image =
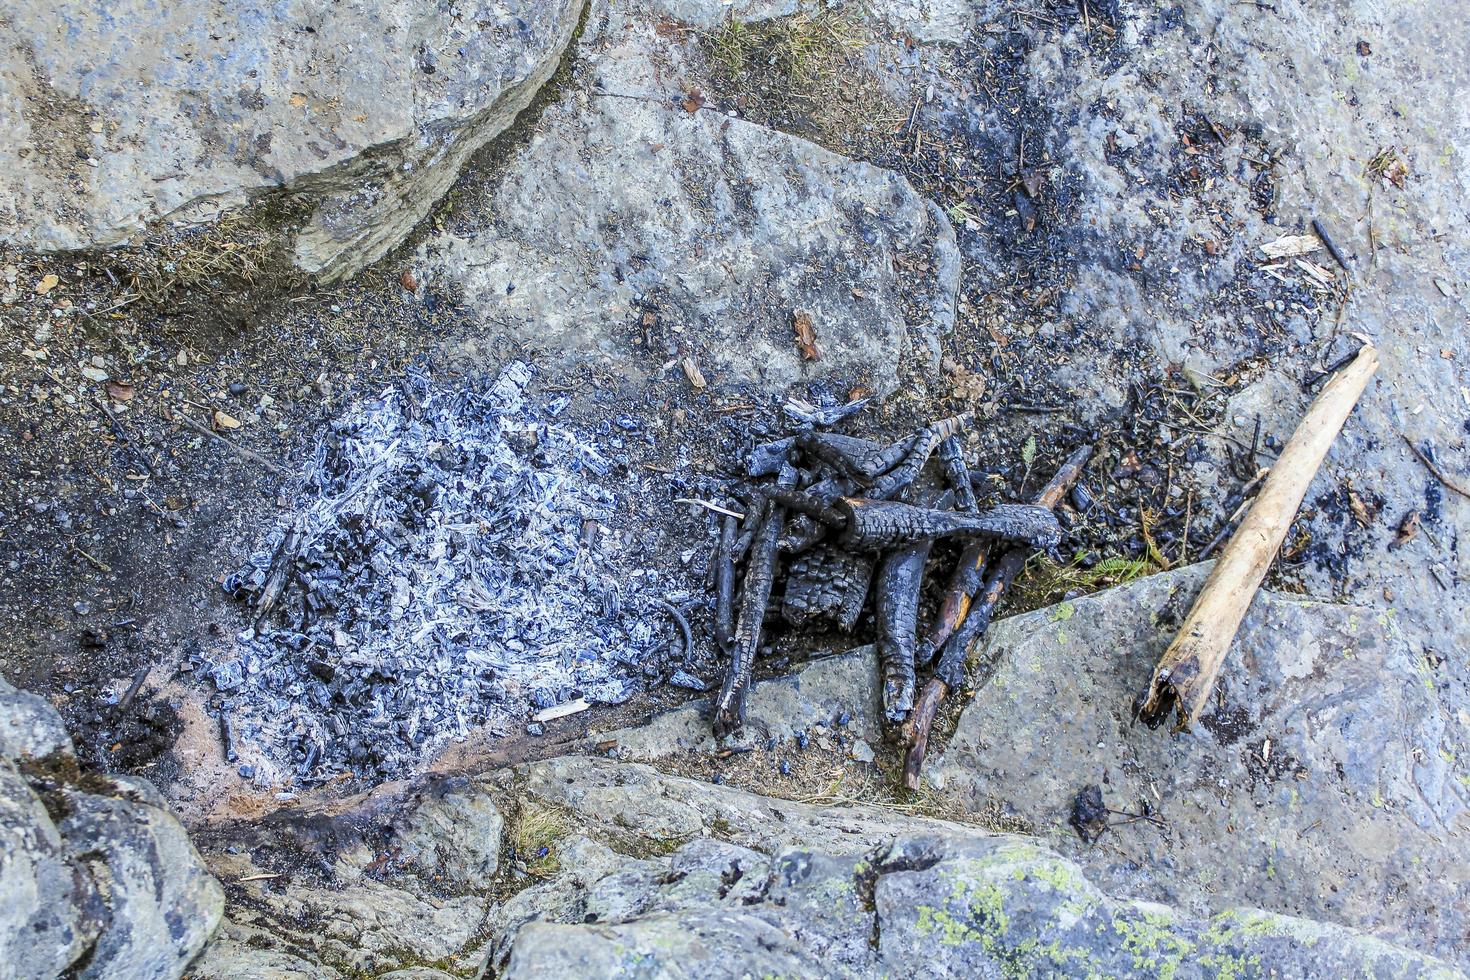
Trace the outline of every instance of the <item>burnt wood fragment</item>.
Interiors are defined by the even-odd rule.
[[[785,510],[776,500],[771,500],[752,542],[740,600],[730,657],[720,691],[711,707],[712,723],[716,735],[722,737],[738,730],[745,721],[745,706],[754,659],[759,646],[766,610],[774,582],[778,553],[778,543],[785,517]],[[779,476],[779,486],[789,489],[796,482],[796,471],[788,465]]]
[[[727,657],[732,653],[734,619],[735,562],[734,549],[736,534],[736,518],[726,515],[722,517],[720,538],[716,554],[715,577],[716,608],[715,613],[715,638],[718,649]]]
[[[871,440],[831,433],[806,432],[796,437],[796,445],[810,458],[827,464],[846,476],[866,482],[872,481],[899,464],[912,450],[919,436],[909,436],[885,447]]]
[[[1001,556],[987,578],[985,589],[948,642],[935,673],[923,689],[907,726],[909,746],[904,763],[904,784],[911,792],[918,789],[929,736],[938,710],[949,691],[963,682],[963,667],[971,645],[984,631],[993,617],[996,603],[1025,563],[1026,553],[1021,549],[1011,549]],[[1036,498],[1034,506],[1049,512],[1057,506],[1076,482],[1092,453],[1092,446],[1088,445],[1074,451]]]
[[[921,430],[913,438],[912,446],[900,461],[889,470],[874,480],[866,495],[873,499],[888,499],[914,481],[940,443],[967,430],[971,419],[970,415],[960,415],[937,421]]]
[[[976,513],[979,508],[968,468],[963,453],[963,444],[959,432],[948,436],[941,441],[936,452],[939,459],[946,484],[954,496],[956,510],[963,513]]]
[[[794,626],[804,626],[822,619],[830,620],[843,631],[852,630],[861,614],[873,576],[874,564],[873,556],[824,546],[793,559],[789,567],[782,608],[782,619]]]
[[[882,681],[882,703],[885,716],[894,723],[901,722],[912,708],[916,684],[915,663],[919,595],[924,571],[933,543],[933,538],[924,538],[887,553],[879,563],[874,585],[878,659]],[[952,493],[937,502],[932,491],[918,492],[911,486],[904,491],[908,499],[937,504],[939,510],[952,503]]]
[[[839,500],[834,507],[847,519],[840,543],[855,550],[884,550],[906,546],[917,541],[949,536],[988,537],[1050,551],[1060,542],[1060,526],[1049,508],[1020,504],[1002,504],[977,514],[965,514],[911,505],[895,501],[877,501],[865,498],[846,497]]]

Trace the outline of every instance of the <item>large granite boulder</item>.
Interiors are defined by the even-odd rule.
[[[1428,665],[1409,649],[1389,612],[1267,592],[1259,594],[1227,659],[1213,709],[1191,733],[1172,735],[1133,722],[1131,707],[1202,583],[1205,566],[1194,566],[995,624],[981,650],[974,678],[979,686],[945,752],[926,771],[935,785],[979,808],[999,806],[1023,820],[1105,889],[1203,914],[1234,903],[1354,925],[1392,940],[1463,959],[1470,911],[1470,869],[1460,855],[1470,823],[1469,727],[1439,709]],[[1132,813],[1151,806],[1163,825],[1138,820],[1108,831],[1095,846],[1082,842],[1070,823],[1074,800],[1087,784],[1100,785],[1107,806]]]
[[[0,977],[179,977],[220,921],[224,901],[221,886],[204,868],[184,830],[149,783],[84,774],[78,769],[59,717],[43,699],[20,692],[0,680],[0,730],[6,738],[0,761],[0,832],[5,844],[0,861]]]
[[[208,219],[270,191],[286,191],[308,215],[292,246],[298,267],[333,278],[359,269],[398,243],[448,188],[471,153],[507,127],[553,71],[578,22],[582,0],[483,2],[445,6],[421,0],[345,4],[316,0],[277,3],[192,0],[167,5],[129,0],[108,4],[17,5],[0,25],[0,240],[47,251],[116,245],[154,221],[191,222]]]
[[[681,67],[691,55],[693,32],[645,5],[599,4],[579,45],[578,81],[539,117],[534,135],[506,161],[503,173],[466,202],[468,215],[420,246],[420,276],[494,329],[554,350],[599,354],[620,365],[642,363],[647,373],[689,357],[710,385],[757,382],[772,391],[812,378],[887,393],[897,388],[901,358],[909,351],[937,362],[940,337],[951,328],[960,267],[949,220],[897,175],[708,107]],[[809,321],[815,348],[798,344],[797,318]]]

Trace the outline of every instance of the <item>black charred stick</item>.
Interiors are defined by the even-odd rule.
[[[930,733],[940,706],[950,690],[963,682],[963,667],[971,646],[990,624],[997,602],[1023,566],[1027,556],[1024,549],[1013,548],[1001,556],[987,578],[985,589],[948,641],[934,676],[927,682],[916,704],[908,727],[909,745],[904,764],[904,783],[912,791],[917,791]],[[1058,505],[1077,481],[1093,450],[1089,444],[1074,451],[1036,498],[1035,506],[1050,511]]]
[[[912,483],[940,443],[967,430],[971,419],[970,415],[961,415],[940,420],[922,429],[914,438],[913,446],[900,462],[873,482],[866,494],[873,499],[887,499]]]
[[[915,649],[919,594],[925,564],[933,544],[932,539],[926,539],[889,553],[881,561],[875,579],[875,617],[878,629],[877,646],[880,669],[883,682],[882,695],[884,713],[890,722],[901,723],[913,707],[916,684]]]
[[[840,499],[835,506],[847,522],[840,542],[855,550],[885,550],[902,547],[921,540],[950,536],[988,537],[1050,550],[1060,542],[1060,527],[1050,509],[1034,505],[1002,504],[978,514],[963,514],[901,503],[848,497]]]
[[[811,458],[831,466],[843,474],[866,482],[873,480],[896,466],[910,453],[919,437],[915,435],[900,440],[885,447],[870,440],[831,433],[805,432],[795,437],[797,446]]]
[[[922,666],[930,663],[968,612],[970,601],[982,582],[989,551],[989,542],[978,540],[967,545],[961,553],[951,577],[947,591],[928,634],[920,641],[916,649],[916,662]],[[971,476],[964,458],[961,437],[955,433],[941,442],[937,452],[943,467],[946,482],[955,495],[956,509],[964,513],[978,512],[978,502],[975,496]]]
[[[730,656],[733,637],[735,572],[734,546],[736,534],[736,517],[725,515],[722,520],[720,537],[716,555],[715,588],[716,598],[715,621],[715,639],[718,649],[726,656]]]
[[[715,734],[720,737],[733,733],[744,725],[745,705],[755,656],[759,646],[767,606],[774,582],[779,540],[785,514],[784,508],[772,499],[753,540],[740,600],[730,657],[720,691],[711,708],[711,718]],[[789,489],[796,481],[795,469],[788,466],[783,470],[779,479],[781,486]]]
[[[966,618],[973,596],[983,582],[990,550],[990,542],[979,539],[966,545],[959,558],[950,579],[949,585],[929,632],[920,642],[916,650],[916,662],[927,666],[945,645],[954,631]]]
[[[1345,256],[1324,225],[1319,219],[1314,218],[1311,224],[1314,231],[1338,265],[1346,271],[1351,272],[1350,266]]]
[[[900,723],[912,708],[916,684],[915,663],[919,595],[925,566],[934,541],[930,538],[919,540],[886,554],[879,564],[874,584],[878,658],[883,682],[882,697],[885,716],[894,723]],[[921,497],[910,489],[906,493],[911,497]]]
[[[120,719],[126,714],[150,672],[150,666],[146,665],[136,670],[130,685],[111,712],[114,719]]]
[[[225,760],[230,764],[238,760],[238,755],[232,722],[226,709],[221,708],[218,717],[218,724]]]
[[[983,590],[977,595],[966,616],[947,641],[933,675],[951,690],[963,685],[965,664],[970,647],[985,631],[992,620],[998,603],[1017,575],[1024,568],[1029,552],[1022,548],[1013,548],[1004,552],[994,564],[986,578]]]
[[[780,490],[771,494],[771,499],[790,511],[806,515],[827,527],[841,530],[847,524],[842,516],[833,510],[832,501],[839,498],[840,494],[834,492],[830,496],[811,490]]]
[[[945,438],[938,446],[937,453],[941,463],[946,484],[955,496],[955,510],[964,513],[975,513],[979,509],[966,461],[963,452],[963,444],[959,433],[955,433]]]

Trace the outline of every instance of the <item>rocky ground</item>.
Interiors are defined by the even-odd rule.
[[[409,0],[352,17],[314,0],[279,8],[199,3],[0,19],[0,187],[0,442],[5,677],[28,692],[3,699],[9,833],[24,845],[2,871],[13,927],[47,934],[11,972],[177,975],[216,927],[224,882],[225,921],[193,969],[202,976],[638,972],[1292,975],[1346,970],[1414,976],[1467,963],[1467,886],[1457,857],[1470,803],[1470,644],[1458,527],[1467,507],[1466,178],[1465,53],[1446,3],[1387,11],[1369,3],[1030,4],[905,0],[827,6],[804,0],[617,0],[438,7]],[[452,389],[515,360],[535,366],[534,398],[568,398],[567,423],[618,441],[618,503],[598,553],[613,577],[655,567],[695,622],[695,656],[649,664],[643,694],[537,729],[475,732],[447,747],[425,776],[391,784],[244,774],[220,739],[220,697],[197,667],[229,656],[250,614],[219,585],[296,506],[321,432],[420,364]],[[702,583],[714,521],[680,499],[719,496],[790,395],[879,396],[857,426],[886,434],[963,409],[984,421],[969,443],[996,501],[1022,498],[1073,445],[1099,444],[1084,482],[1097,505],[1073,516],[1060,563],[1034,564],[979,659],[918,799],[897,795],[866,653],[827,657],[759,687],[745,735],[717,745],[673,671],[715,676]],[[1231,659],[1215,712],[1193,736],[1172,738],[1130,726],[1127,709],[1199,579],[1198,560],[1259,468],[1270,464],[1325,371],[1366,336],[1384,363],[1323,468]],[[1083,787],[1097,784],[1118,825],[1088,846],[1066,821]],[[778,648],[771,675],[833,641],[799,637]],[[1302,234],[1313,251],[1273,258],[1262,246]],[[792,334],[798,313],[814,324],[815,360]],[[184,815],[202,859],[165,809]]]

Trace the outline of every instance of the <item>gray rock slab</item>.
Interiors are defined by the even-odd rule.
[[[73,869],[62,839],[44,806],[9,760],[0,760],[0,903],[0,977],[58,977],[90,947],[101,928],[104,910],[91,878]]]
[[[50,704],[41,696],[14,688],[0,677],[0,756],[15,759],[26,756],[40,758],[56,752],[72,752],[72,744],[59,715]]]
[[[1459,976],[1452,968],[1425,955],[1343,927],[1235,906],[1206,918],[1154,903],[1115,897],[1090,882],[1079,865],[1039,842],[862,806],[822,808],[765,800],[748,793],[656,773],[644,765],[558,758],[523,768],[525,798],[556,803],[582,833],[620,833],[622,856],[602,849],[591,863],[567,862],[559,878],[524,890],[513,901],[536,914],[496,923],[491,967],[501,977],[582,976],[735,977],[758,976],[1175,976],[1179,977],[1367,975],[1388,977]],[[663,834],[707,820],[715,841],[703,836],[666,851]],[[557,898],[538,905],[538,891]]]
[[[619,759],[647,761],[686,751],[714,752],[721,744],[747,746],[764,744],[772,738],[782,743],[817,725],[832,726],[843,713],[851,716],[847,729],[856,738],[878,743],[882,738],[876,657],[873,647],[862,647],[846,653],[826,656],[802,665],[788,675],[756,682],[748,697],[745,729],[720,743],[714,737],[708,719],[708,698],[701,698],[652,718],[647,724],[589,735],[594,742],[616,741]]]
[[[331,278],[356,270],[396,245],[455,179],[469,155],[509,125],[553,70],[578,21],[582,0],[483,2],[458,5],[451,17],[437,4],[414,0],[347,6],[321,0],[294,0],[281,4],[192,0],[164,5],[128,0],[104,7],[83,3],[15,6],[0,29],[0,240],[47,251],[119,244],[152,221],[204,221],[267,191],[285,190],[311,212],[294,245],[298,266]]]
[[[218,883],[208,874],[184,831],[150,783],[131,777],[81,777],[60,717],[46,700],[0,682],[0,897],[0,978],[75,975],[81,977],[178,977],[203,946],[220,920],[224,896]]]
[[[503,840],[504,821],[492,797],[470,779],[453,777],[436,781],[424,789],[394,828],[394,839],[398,846],[401,861],[435,884],[458,890],[484,890],[497,874]]]
[[[58,824],[76,865],[87,870],[105,897],[108,917],[78,976],[102,978],[124,976],[177,977],[204,945],[222,917],[224,898],[220,885],[204,867],[180,823],[167,812],[142,802],[68,791],[67,802],[70,813]]]
[[[464,303],[482,322],[551,351],[571,351],[655,370],[690,355],[712,386],[753,383],[777,389],[812,378],[889,393],[897,386],[899,359],[911,350],[937,363],[940,337],[952,329],[960,263],[951,225],[945,215],[896,174],[831,152],[809,142],[687,103],[679,68],[686,49],[659,33],[653,11],[598,6],[579,49],[592,89],[571,89],[544,111],[530,140],[506,161],[504,173],[472,208],[477,213],[423,243],[416,258],[421,280]],[[819,357],[806,359],[796,344],[792,318],[799,310],[812,318]]]
[[[1132,704],[1201,584],[1206,568],[1196,566],[997,623],[979,653],[975,681],[986,681],[965,709],[948,748],[926,770],[934,784],[979,806],[1000,805],[1026,821],[1103,887],[1203,914],[1235,903],[1344,923],[1445,955],[1465,956],[1470,867],[1461,857],[1470,820],[1464,727],[1439,709],[1428,664],[1410,652],[1389,612],[1264,592],[1258,596],[1225,663],[1215,707],[1191,733],[1172,735],[1131,722]],[[1108,806],[1130,812],[1149,802],[1167,823],[1162,829],[1140,821],[1109,831],[1094,847],[1083,844],[1068,824],[1073,798],[1087,783],[1101,784]]]
[[[275,937],[235,925],[227,919],[221,925],[216,935],[191,967],[191,975],[201,980],[335,980],[340,974],[294,954],[270,946]]]
[[[289,877],[260,879],[240,883],[243,891],[230,910],[231,919],[239,925],[272,938],[272,943],[319,965],[341,972],[382,972],[417,963],[442,961],[461,953],[472,941],[486,918],[486,903],[477,896],[438,898],[371,877],[340,861],[335,867],[336,880],[330,883]],[[238,881],[261,874],[261,869],[243,854],[212,853],[209,866],[224,879]]]

